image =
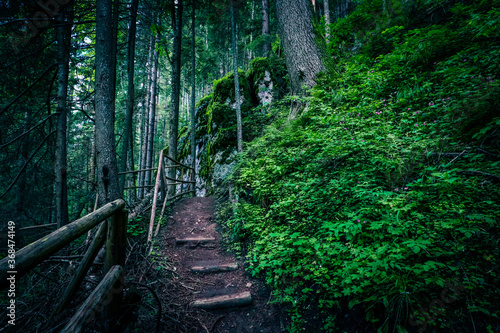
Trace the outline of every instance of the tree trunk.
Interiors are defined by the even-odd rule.
[[[168,152],[168,156],[177,161],[178,122],[179,124],[179,103],[180,91],[181,57],[182,27],[182,15],[183,7],[182,0],[172,0],[174,8],[172,11],[172,22],[174,35],[172,63],[172,80],[171,97],[170,126]],[[170,178],[175,178],[175,168],[168,168],[168,174]],[[169,191],[169,197],[175,195],[175,186],[170,186]],[[172,165],[172,161],[168,164]]]
[[[28,205],[26,201],[28,194],[26,190],[27,180],[27,175],[26,171],[23,171],[20,176],[17,182],[16,201],[15,210],[16,208],[16,218],[20,220],[17,221],[24,221],[25,219],[24,213]],[[29,158],[30,139],[30,135],[26,134],[21,140],[21,152],[19,156],[18,166],[21,171],[27,162]],[[24,117],[23,132],[27,132],[31,118],[29,113],[25,110]],[[17,228],[21,228],[24,223],[23,222],[15,224]]]
[[[324,10],[325,20],[326,28],[326,32],[325,36],[328,43],[330,39],[330,27],[331,21],[330,17],[329,0],[323,0]]]
[[[270,33],[269,22],[269,0],[262,0],[262,34],[264,39],[263,50],[263,54],[265,57],[269,56],[270,49],[270,43],[269,39]]]
[[[253,41],[253,34],[254,22],[255,4],[255,0],[252,0],[252,6],[251,17],[250,36],[250,45]],[[252,59],[252,50],[250,49],[248,49],[248,63],[249,65]]]
[[[195,10],[195,5],[197,1],[193,0],[192,7],[192,24],[191,28],[192,32],[192,44],[191,65],[192,69],[191,76],[191,85],[192,83],[191,92],[191,131],[190,135],[191,147],[191,156],[192,160],[191,167],[193,168],[191,181],[196,181],[196,143],[195,139],[196,134],[195,121],[195,103],[196,99],[195,94],[196,94],[195,83],[195,67],[196,63],[195,58],[196,53],[195,40],[195,17],[196,19]],[[193,184],[193,190],[196,191],[196,184]],[[196,196],[196,192],[194,192],[194,196]]]
[[[71,38],[71,27],[72,15],[66,13],[72,9],[68,8],[58,16],[61,25],[57,29],[58,59],[58,82],[57,105],[58,118],[57,123],[56,152],[55,150],[55,179],[56,213],[56,221],[58,229],[69,222],[68,212],[67,185],[67,110],[68,87],[69,61]],[[67,17],[70,22],[65,22]],[[66,27],[63,23],[69,24]]]
[[[119,12],[119,8],[120,0],[113,0],[112,24],[112,53],[108,55],[111,59],[112,63],[112,70],[114,74],[111,78],[111,84],[113,91],[114,98],[116,98],[116,73],[117,55],[118,33]]]
[[[128,78],[127,98],[125,122],[125,127],[123,136],[122,149],[121,171],[127,171],[128,153],[129,149],[131,149],[132,135],[133,129],[132,127],[134,103],[135,96],[134,77],[135,65],[134,67],[135,55],[136,25],[138,6],[138,0],[133,0],[130,9],[130,21],[127,50]],[[122,194],[126,177],[123,175],[120,181],[120,187]]]
[[[238,152],[243,152],[242,135],[242,127],[241,112],[240,97],[238,65],[238,60],[237,37],[237,26],[235,22],[233,1],[230,1],[231,18],[232,34],[233,63],[234,71],[235,98],[236,111],[237,123],[237,146]]]
[[[154,53],[152,63],[152,79],[150,89],[149,119],[148,124],[148,135],[146,141],[147,141],[146,168],[147,169],[153,168],[154,152],[154,139],[156,128],[155,123],[156,125],[155,117],[156,119],[156,96],[158,72],[158,60],[159,56],[158,51],[156,48],[156,44],[159,42],[159,38],[158,34],[155,38],[155,42],[153,45]],[[149,170],[145,172],[145,185],[150,185],[152,172]]]
[[[96,13],[95,78],[95,118],[96,140],[97,166],[97,177],[99,201],[100,205],[114,200],[120,197],[118,178],[118,173],[115,146],[114,124],[115,116],[115,107],[114,102],[115,98],[113,85],[115,73],[112,60],[110,56],[113,52],[113,37],[112,4],[111,0],[97,0]]]
[[[147,160],[147,146],[149,134],[149,126],[148,124],[150,108],[151,98],[151,90],[150,88],[152,80],[152,66],[154,39],[151,35],[149,43],[149,53],[147,65],[146,67],[150,69],[148,72],[146,86],[146,96],[144,105],[144,109],[142,121],[143,124],[142,129],[141,138],[142,142],[140,146],[141,148],[140,166],[139,169],[141,170],[146,168]],[[146,173],[142,171],[139,175],[139,196],[141,199],[144,195],[145,189],[140,187],[148,184],[146,181]]]
[[[301,94],[303,84],[309,88],[316,84],[315,80],[318,73],[325,70],[325,66],[323,62],[323,52],[317,44],[311,18],[310,6],[307,0],[276,0],[276,4],[279,32],[284,51],[288,71],[290,75],[292,91],[293,94]]]

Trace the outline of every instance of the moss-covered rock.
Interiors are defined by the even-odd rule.
[[[213,185],[214,170],[220,170],[221,166],[230,165],[234,158],[237,145],[236,126],[237,128],[235,107],[234,72],[229,74],[213,82],[212,93],[202,98],[196,105],[196,133],[198,176],[198,182],[203,183],[202,187],[210,191]],[[288,82],[284,58],[272,57],[274,58],[257,58],[252,61],[250,68],[246,73],[240,69],[239,74],[242,118],[243,122],[243,139],[247,142],[252,140],[261,133],[263,128],[267,123],[263,107],[275,100],[281,98],[288,90]],[[179,157],[182,161],[190,157],[190,146],[189,129],[180,129],[179,142]],[[218,178],[220,184],[220,174]]]

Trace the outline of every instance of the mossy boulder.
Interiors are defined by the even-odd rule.
[[[198,174],[205,187],[210,191],[213,181],[214,170],[231,163],[234,158],[237,145],[236,126],[236,107],[234,83],[234,73],[230,73],[225,76],[213,82],[212,93],[202,98],[196,105],[196,133]],[[280,98],[287,93],[288,81],[284,59],[273,56],[273,58],[257,58],[253,60],[248,71],[239,70],[239,74],[242,118],[243,122],[243,140],[247,142],[261,134],[263,127],[267,124],[265,114],[264,107],[271,102]],[[188,159],[190,152],[190,141],[188,128],[180,130],[179,141],[179,156],[181,160]]]

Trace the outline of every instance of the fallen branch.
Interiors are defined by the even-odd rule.
[[[133,220],[145,210],[149,204],[150,201],[153,195],[152,191],[151,193],[147,194],[137,206],[136,206],[134,210],[129,213],[128,218],[129,220]]]
[[[457,171],[457,173],[462,174],[480,174],[485,175],[489,177],[496,178],[494,179],[500,180],[500,176],[484,172],[475,170],[464,170],[462,171]]]

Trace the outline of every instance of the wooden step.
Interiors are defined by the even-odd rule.
[[[177,245],[188,244],[204,244],[212,242],[215,242],[216,239],[212,237],[207,237],[199,236],[197,237],[188,237],[184,238],[176,239],[176,243]]]
[[[223,272],[236,270],[238,269],[238,265],[235,261],[234,263],[213,264],[201,265],[192,266],[191,271],[200,273],[204,273]]]
[[[206,298],[201,298],[194,301],[191,305],[196,308],[207,309],[216,309],[222,308],[235,307],[249,305],[252,301],[251,293],[249,291],[245,291],[240,293],[227,295],[218,296]]]

